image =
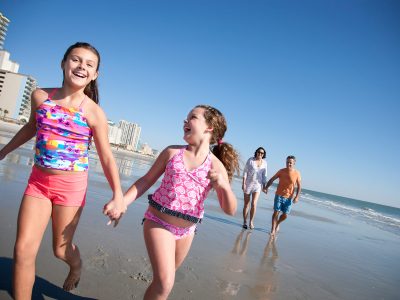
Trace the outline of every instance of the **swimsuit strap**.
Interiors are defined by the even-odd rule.
[[[57,91],[59,89],[55,88],[48,94],[48,99],[52,100],[52,98]]]
[[[80,104],[78,109],[81,111],[82,109],[82,107],[86,101],[87,98],[86,93],[83,99]]]

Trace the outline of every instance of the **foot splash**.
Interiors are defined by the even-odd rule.
[[[63,289],[66,291],[70,291],[78,287],[78,286],[80,279],[82,265],[82,261],[80,260],[79,266],[76,268],[70,268],[69,274],[68,275],[63,285]]]

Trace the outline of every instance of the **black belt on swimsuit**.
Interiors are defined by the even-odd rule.
[[[169,209],[163,206],[156,202],[152,199],[152,194],[149,194],[148,196],[149,204],[156,209],[161,212],[173,216],[189,221],[193,223],[201,223],[202,219],[193,216]]]

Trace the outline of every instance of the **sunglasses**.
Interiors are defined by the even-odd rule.
[[[262,151],[257,151],[257,154],[261,154],[264,155],[264,152]]]

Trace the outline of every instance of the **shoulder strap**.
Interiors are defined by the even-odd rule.
[[[48,94],[48,99],[52,100],[52,98],[57,91],[59,89],[55,88]]]
[[[86,93],[85,95],[79,106],[79,110],[81,111],[83,106],[86,101],[87,98]]]

